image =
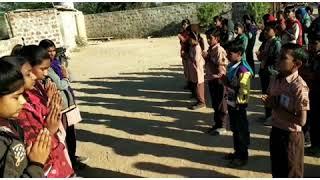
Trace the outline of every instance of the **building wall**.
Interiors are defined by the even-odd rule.
[[[197,12],[198,14],[198,7],[202,5],[202,3],[189,3],[187,4],[182,4],[152,8],[112,12],[95,14],[85,15],[86,30],[88,38],[110,37],[121,38],[138,38],[150,36],[172,35],[177,33],[179,31],[181,20],[187,18],[191,19],[191,23],[198,23]],[[226,9],[231,9],[231,3],[225,3]]]
[[[15,38],[11,38],[7,40],[0,40],[0,57],[8,55],[10,55],[11,52],[13,47],[18,44],[22,44],[22,40],[21,37],[13,37]]]
[[[26,44],[37,44],[43,39],[50,39],[54,41],[57,46],[62,46],[63,44],[62,35],[60,29],[60,25],[58,21],[57,14],[57,9],[46,9],[44,10],[22,11],[13,11],[6,13],[6,17],[8,22],[10,31],[9,30],[10,37],[24,37]]]

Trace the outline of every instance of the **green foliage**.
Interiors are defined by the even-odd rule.
[[[53,4],[49,2],[16,2],[2,2],[4,3],[0,3],[0,12],[5,12],[18,9],[37,9],[48,8],[52,8],[53,6]]]
[[[213,20],[214,16],[222,14],[224,9],[224,3],[203,3],[198,9],[198,13],[197,15],[200,22],[200,25],[205,27],[209,27],[213,22]]]
[[[257,23],[260,24],[262,23],[262,16],[265,14],[270,13],[272,5],[271,3],[265,2],[250,2],[248,8],[249,14],[255,18]]]

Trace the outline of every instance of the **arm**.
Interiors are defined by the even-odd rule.
[[[220,78],[224,76],[225,74],[226,76],[226,67],[228,63],[228,60],[226,56],[227,56],[226,53],[222,47],[221,50],[220,48],[217,54],[217,57],[219,73],[218,73],[216,78]]]
[[[250,89],[250,76],[251,76],[250,72],[244,72],[246,73],[241,73],[239,76],[240,86],[239,91],[237,97],[237,104],[243,104],[247,103],[247,100]]]
[[[52,81],[52,82],[56,84],[58,90],[67,90],[69,86],[69,81],[67,79],[63,79],[61,80],[59,76],[51,69],[49,69],[49,73],[48,71],[49,76]]]
[[[27,178],[40,178],[44,177],[43,166],[42,164],[38,163],[34,163],[28,162],[27,168],[23,169],[21,168],[25,168],[22,166],[23,162],[22,162],[18,164],[20,166],[16,166],[17,162],[15,158],[15,154],[9,148],[12,146],[8,146],[2,141],[0,141],[0,145],[1,149],[0,152],[1,160],[5,154],[6,156],[5,161],[2,168],[3,168],[3,177],[12,178],[22,177]],[[28,161],[25,153],[24,157],[24,161]],[[4,153],[7,151],[7,154]],[[23,144],[20,145],[24,146]],[[5,147],[7,148],[2,148]]]

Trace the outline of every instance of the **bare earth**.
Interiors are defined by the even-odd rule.
[[[80,172],[80,176],[85,177],[217,177],[271,177],[269,153],[268,148],[270,128],[263,126],[263,121],[258,119],[263,116],[263,107],[258,98],[260,94],[259,87],[259,79],[255,78],[253,82],[251,100],[248,110],[248,118],[250,122],[251,139],[249,164],[241,169],[231,169],[226,167],[227,162],[221,158],[225,153],[233,151],[232,137],[230,132],[225,136],[214,137],[204,133],[212,122],[212,110],[208,101],[208,108],[197,111],[192,111],[185,108],[194,100],[190,100],[190,93],[182,90],[184,83],[181,62],[179,55],[179,44],[176,37],[157,39],[116,40],[109,42],[93,42],[88,46],[72,54],[71,68],[74,76],[73,86],[76,92],[84,121],[77,125],[78,147],[77,154],[91,157],[88,163],[90,167]],[[305,176],[310,177],[320,177],[319,169],[320,159],[305,156]]]

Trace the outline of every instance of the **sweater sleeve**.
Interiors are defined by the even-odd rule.
[[[65,79],[60,79],[60,78],[50,67],[48,74],[50,78],[56,85],[59,91],[60,90],[67,90],[69,86],[69,81]]]
[[[239,91],[237,97],[237,104],[247,104],[248,102],[249,95],[250,89],[250,76],[251,76],[250,72],[246,72],[244,73],[240,73],[239,76],[240,86]]]
[[[3,168],[3,177],[10,178],[15,178],[19,177],[28,178],[40,178],[44,177],[43,166],[40,164],[34,163],[30,163],[27,159],[26,153],[24,148],[20,149],[20,154],[24,156],[19,158],[23,160],[18,162],[16,156],[11,149],[7,149],[11,147],[10,145],[9,147],[1,141],[0,142],[0,147],[2,147],[0,151],[0,154],[1,158],[5,155],[3,152],[7,151],[6,158],[5,156],[5,161],[2,168]],[[23,165],[23,161],[27,161],[27,166]],[[22,144],[16,144],[22,146],[20,147],[24,147],[24,145]],[[7,148],[2,148],[5,147]]]

